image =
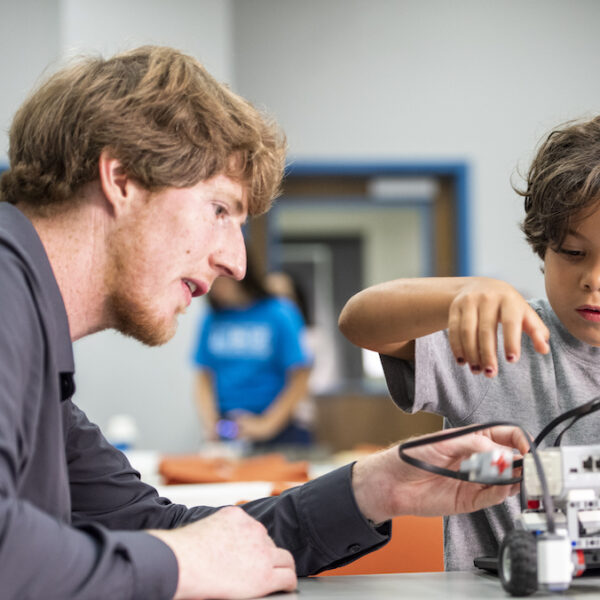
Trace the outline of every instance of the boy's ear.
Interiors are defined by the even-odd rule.
[[[120,161],[112,156],[108,150],[104,149],[101,153],[99,160],[99,176],[101,188],[108,204],[115,216],[129,209],[135,196],[139,190],[139,185],[127,174]]]

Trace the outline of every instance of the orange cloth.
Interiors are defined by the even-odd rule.
[[[246,481],[297,482],[301,483],[308,481],[308,461],[288,462],[283,455],[275,454],[239,459],[215,458],[205,458],[199,455],[177,455],[164,457],[159,464],[159,471],[166,484],[209,483],[216,483]]]
[[[443,555],[443,517],[426,517],[402,516],[392,519],[392,538],[385,546],[347,565],[321,573],[320,575],[349,575],[395,573],[426,572],[438,572],[444,570]]]

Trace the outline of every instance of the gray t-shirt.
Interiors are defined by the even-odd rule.
[[[502,334],[498,335],[498,375],[492,379],[472,374],[467,366],[458,366],[450,349],[447,329],[416,340],[416,361],[405,361],[382,355],[381,359],[391,396],[401,409],[408,412],[424,411],[443,415],[445,428],[501,420],[516,421],[535,436],[553,419],[562,413],[586,402],[600,394],[600,349],[579,341],[566,330],[546,300],[536,300],[529,302],[550,330],[550,352],[546,355],[536,353],[529,338],[523,334],[521,359],[515,364],[507,363],[504,358]],[[480,556],[495,556],[506,531],[510,529],[519,510],[519,501],[515,496],[499,506],[469,514],[447,517],[444,526],[445,565],[447,570],[467,570],[473,568],[473,558]],[[600,429],[600,413],[595,413],[580,420],[564,436],[562,445],[597,443]],[[552,443],[555,436],[551,434],[547,440]]]

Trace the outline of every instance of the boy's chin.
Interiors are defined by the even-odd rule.
[[[568,332],[579,341],[590,346],[595,347],[600,347],[600,323],[593,326],[589,326],[585,328],[571,328],[567,327]]]

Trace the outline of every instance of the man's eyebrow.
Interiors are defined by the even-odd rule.
[[[243,213],[245,210],[244,206],[241,200],[234,198],[233,199],[234,205],[237,212],[239,213]]]
[[[238,214],[246,214],[245,218],[244,223],[246,223],[248,219],[248,210],[244,204],[244,203],[236,194],[232,193],[226,193],[226,197],[229,201],[233,207],[234,211]]]
[[[226,190],[228,191],[223,190],[220,194],[217,194],[217,199],[221,195],[222,200],[227,201],[233,209],[235,211],[240,214],[244,212],[245,210],[244,204],[238,195],[232,191]]]
[[[579,239],[587,240],[586,236],[574,230],[569,228],[566,232],[566,236],[571,236],[575,237]]]

